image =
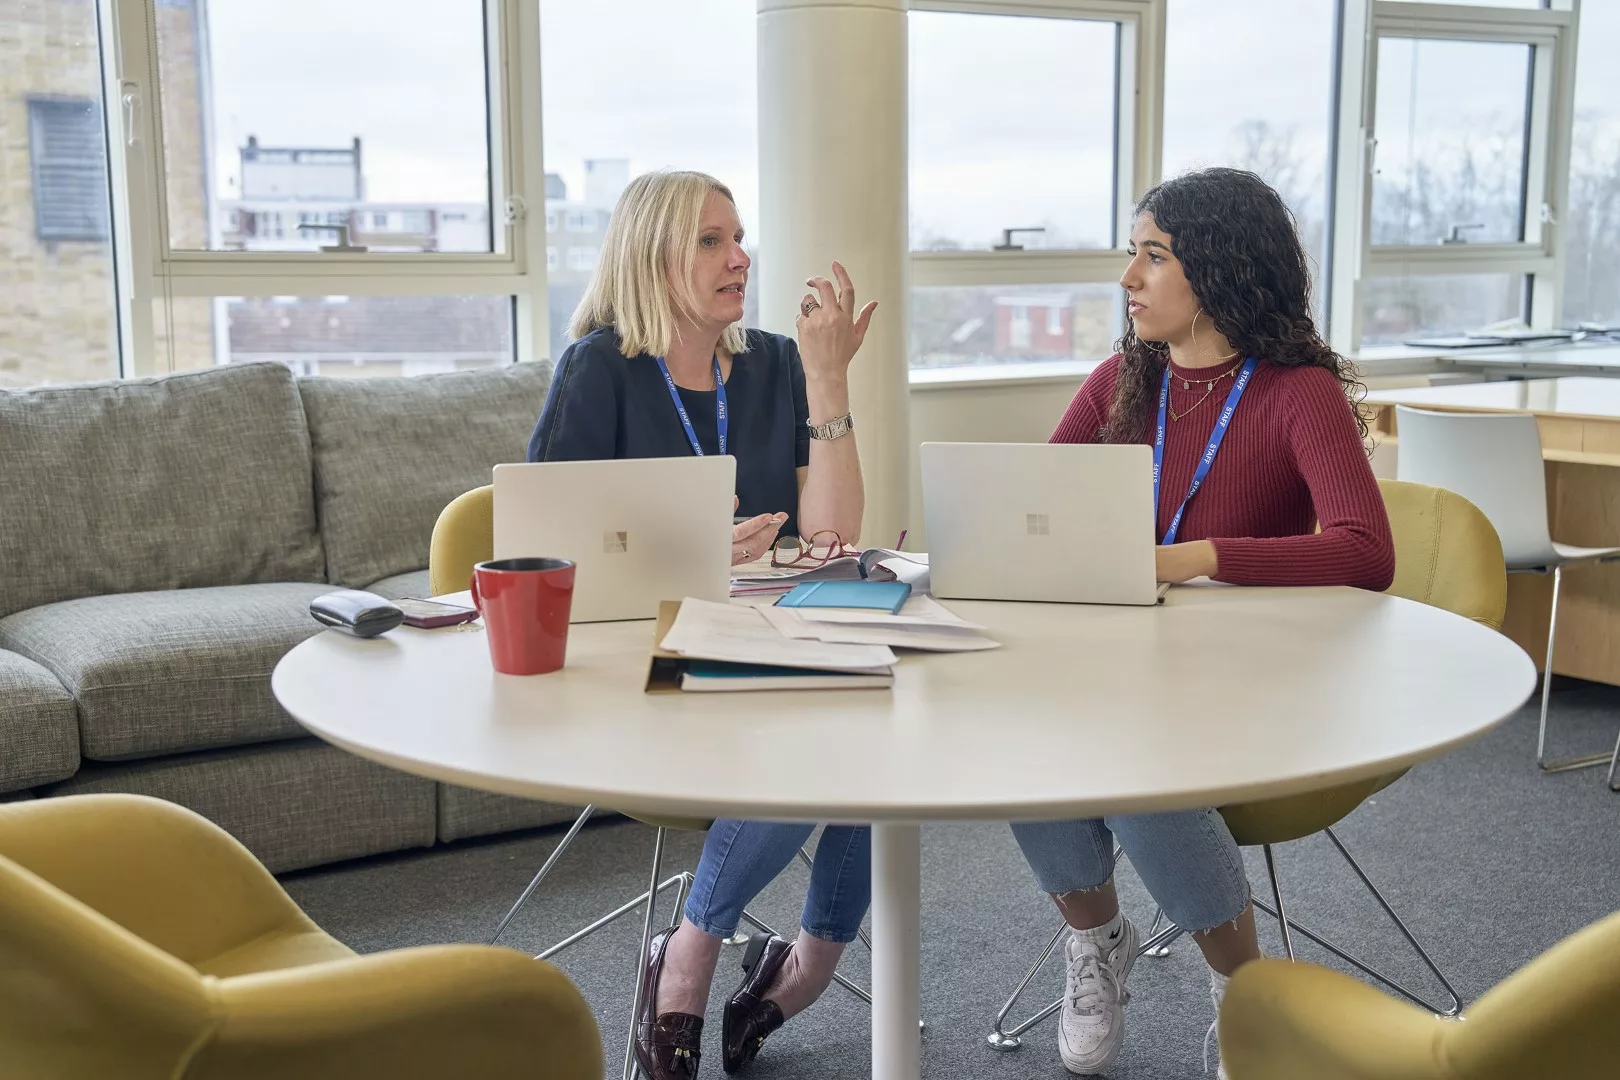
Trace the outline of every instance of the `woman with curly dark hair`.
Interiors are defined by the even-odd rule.
[[[1085,380],[1050,441],[1144,443],[1155,447],[1157,577],[1175,583],[1202,576],[1242,585],[1347,585],[1382,591],[1394,577],[1394,555],[1388,520],[1364,449],[1365,425],[1353,402],[1360,389],[1349,364],[1323,341],[1311,320],[1308,264],[1289,212],[1275,191],[1250,172],[1216,167],[1183,175],[1150,189],[1135,209],[1128,266],[1120,281],[1127,294],[1129,324],[1115,354]],[[1126,981],[1138,947],[1139,933],[1121,914],[1113,882],[1113,847],[1117,839],[1148,889],[1174,922],[1191,933],[1212,968],[1212,997],[1217,1007],[1231,971],[1260,955],[1242,857],[1220,814],[1212,809],[1091,820],[1015,824],[1012,828],[1037,879],[1072,927],[1063,948],[1068,972],[1060,1025],[1060,1055],[1070,1072],[1092,1076],[1112,1064],[1123,1040]]]

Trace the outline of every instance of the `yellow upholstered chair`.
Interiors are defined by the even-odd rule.
[[[217,826],[178,805],[140,796],[106,793],[0,804],[0,1074],[9,1080],[103,1078],[170,1080],[462,1076],[531,1078],[542,1061],[547,1078],[597,1080],[603,1075],[600,1034],[585,1000],[556,968],[507,950],[467,945],[430,946],[359,956],[315,926],[246,849]]]
[[[476,563],[493,559],[493,487],[488,485],[465,492],[447,505],[436,522],[430,544],[429,586],[434,596],[467,590]],[[693,875],[683,871],[661,882],[663,853],[669,829],[707,831],[712,820],[628,815],[655,828],[654,851],[648,890],[577,932],[564,938],[537,955],[537,959],[545,960],[645,904],[642,950],[638,955],[633,984],[635,988],[631,1018],[632,1033],[641,1007],[640,957],[646,953],[653,932],[657,895],[672,887],[676,889],[671,925],[678,923]],[[490,940],[494,945],[598,808],[587,805],[497,926]],[[835,980],[870,1005],[869,993],[835,972]],[[776,932],[746,909],[743,918],[766,933]],[[626,1076],[631,1075],[631,1052],[627,1047]],[[800,857],[807,865],[812,860],[801,848]],[[863,929],[860,937],[869,949],[871,943]]]
[[[1264,960],[1245,965],[1234,974],[1223,999],[1218,1028],[1222,1063],[1231,1080],[1566,1080],[1610,1080],[1620,1072],[1620,916],[1614,914],[1571,936],[1489,991],[1472,1005],[1465,1023],[1449,1023],[1389,997],[1359,981],[1313,965]]]
[[[1444,1015],[1457,1015],[1462,999],[1331,828],[1358,807],[1365,798],[1400,778],[1405,771],[1298,795],[1220,807],[1221,813],[1239,846],[1263,847],[1272,891],[1272,904],[1256,898],[1255,906],[1278,921],[1288,958],[1295,956],[1291,932],[1297,932],[1410,999]],[[1497,532],[1482,512],[1466,499],[1443,489],[1401,481],[1379,480],[1379,485],[1390,521],[1396,556],[1395,576],[1388,593],[1440,607],[1499,630],[1506,606],[1506,569]],[[1273,846],[1323,831],[1447,993],[1449,1005],[1433,1004],[1286,915]],[[1022,1032],[1057,1009],[1056,1003],[1015,1027],[1004,1028],[1007,1013],[1063,934],[1061,925],[1042,957],[999,1014],[989,1039],[992,1045],[1014,1049]],[[1145,955],[1164,956],[1180,929],[1172,927],[1161,933],[1162,912],[1156,916],[1141,950]]]

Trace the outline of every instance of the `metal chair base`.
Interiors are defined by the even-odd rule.
[[[1278,921],[1288,959],[1295,959],[1292,932],[1298,933],[1368,976],[1443,1018],[1458,1018],[1462,1011],[1462,1001],[1455,988],[1331,828],[1323,831],[1398,930],[1443,987],[1451,1003],[1446,1006],[1436,1005],[1290,917],[1284,904],[1272,845],[1263,846],[1275,905],[1253,898],[1254,906]],[[1023,1034],[1062,1008],[1061,998],[1010,1028],[1005,1025],[1009,1013],[1047,961],[1068,927],[1063,923],[1001,1009],[986,1040],[989,1046],[998,1051],[1018,1051]],[[1156,914],[1147,939],[1138,948],[1137,956],[1162,957],[1169,954],[1169,946],[1186,931],[1171,923],[1164,931],[1157,931],[1164,917],[1161,908]]]
[[[1552,568],[1553,582],[1547,647],[1543,667],[1536,759],[1537,767],[1546,774],[1559,773],[1610,764],[1608,783],[1611,791],[1620,790],[1615,785],[1615,765],[1620,762],[1620,740],[1614,753],[1597,752],[1556,761],[1547,761],[1546,753],[1550,698],[1557,630],[1557,618],[1562,578],[1562,565]],[[1545,573],[1544,569],[1517,572]]]

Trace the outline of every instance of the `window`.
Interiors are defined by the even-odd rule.
[[[255,211],[322,203],[355,209],[368,200],[401,204],[420,213],[443,203],[477,203],[484,229],[455,231],[453,245],[429,234],[415,239],[408,251],[492,251],[485,16],[483,0],[444,0],[431,4],[400,4],[387,0],[238,0],[231,3],[161,3],[155,7],[170,247],[175,250],[222,250],[224,238],[207,234],[212,204]],[[275,236],[294,249],[310,247],[304,236]]]
[[[118,374],[117,323],[108,209],[109,196],[101,90],[101,59],[95,6],[46,0],[7,3],[0,32],[0,131],[5,133],[5,148],[0,150],[0,333],[0,388],[111,378]]]
[[[910,183],[911,244],[914,251],[989,250],[1012,243],[1044,249],[1105,248],[1112,246],[1115,191],[1114,126],[1118,26],[1115,22],[915,10],[910,16]]]
[[[1620,67],[1614,63],[1613,54],[1620,41],[1620,4],[1587,3],[1582,4],[1574,104],[1574,128],[1568,197],[1562,234],[1565,242],[1565,279],[1564,324],[1572,327],[1584,322],[1602,326],[1620,326]]]
[[[913,369],[1085,361],[1106,358],[1122,329],[1121,275],[1130,205],[1154,178],[1159,135],[1158,78],[1164,0],[1042,0],[1036,3],[960,0],[912,0],[909,24],[911,314],[909,360]]]
[[[1229,166],[1254,171],[1275,188],[1293,213],[1319,287],[1325,281],[1326,234],[1333,99],[1334,26],[1338,0],[1242,0],[1240,16],[1227,5],[1212,5],[1203,0],[1168,0],[1166,33],[1163,146],[1163,174],[1167,177],[1200,167]],[[1326,290],[1316,289],[1318,307]],[[1258,35],[1252,28],[1264,25],[1267,32]]]
[[[106,152],[102,119],[98,102],[91,99],[36,97],[27,101],[36,235],[41,241],[105,241],[108,236],[108,202]]]
[[[608,217],[619,194],[632,178],[651,169],[675,167],[710,172],[733,190],[752,253],[762,239],[758,234],[759,201],[756,74],[757,10],[755,0],[623,0],[608,5],[595,0],[540,0],[542,125],[548,233],[559,211],[569,240],[591,250],[590,265],[576,265],[570,251],[565,268],[548,276],[551,356],[566,346],[566,319],[583,294]],[[657,45],[637,51],[634,77],[627,77],[621,65],[603,62],[603,43],[630,41]],[[753,326],[757,319],[754,292],[749,290],[745,320]]]
[[[1376,245],[1424,245],[1442,243],[1517,243],[1524,238],[1525,155],[1532,49],[1524,44],[1384,37],[1379,41],[1376,120],[1377,143],[1373,183],[1372,242]]]
[[[599,248],[594,247],[569,247],[567,261],[567,268],[572,271],[588,272],[594,269]]]
[[[360,377],[421,374],[509,364],[514,358],[512,298],[499,296],[427,297],[277,296],[256,297],[176,298],[154,304],[154,320],[169,370],[179,370],[268,360],[284,364],[298,374]]]
[[[554,233],[558,231],[559,221],[559,214],[553,210],[548,210],[546,214],[546,231],[549,233]]]
[[[1458,274],[1446,275],[1372,277],[1363,282],[1363,344],[1369,346],[1401,344],[1405,340],[1462,334],[1496,322],[1523,316],[1526,282],[1523,275],[1497,274]]]
[[[546,263],[548,271],[556,271],[559,267],[559,252],[557,246],[551,245],[546,248]]]
[[[938,368],[1093,359],[1106,356],[1123,330],[1123,304],[1117,284],[1085,284],[957,288],[929,287],[912,289],[910,359],[911,368]]]

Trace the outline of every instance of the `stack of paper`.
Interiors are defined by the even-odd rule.
[[[894,653],[882,644],[847,644],[786,637],[777,631],[762,613],[770,609],[709,602],[687,597],[658,646],[684,661],[677,676],[681,690],[732,690],[808,688],[886,687],[892,685]]]
[[[898,614],[860,609],[766,607],[758,609],[783,637],[799,641],[814,641],[826,644],[875,645],[945,652],[974,651],[997,648],[1000,644],[984,634],[982,626],[964,620],[928,596],[913,594]]]

